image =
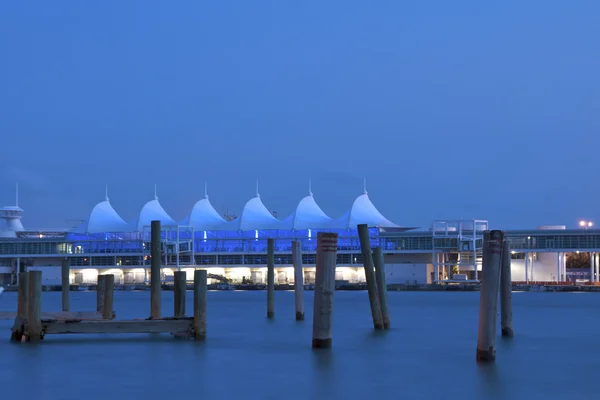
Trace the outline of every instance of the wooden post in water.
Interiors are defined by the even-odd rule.
[[[267,241],[267,318],[271,319],[274,318],[274,239],[270,238]]]
[[[186,284],[187,286],[186,271],[174,271],[174,318],[180,318],[185,316],[186,302]]]
[[[495,361],[496,326],[497,320],[497,309],[499,285],[504,234],[501,230],[484,231],[482,270],[482,278],[480,288],[480,303],[478,333],[477,351],[476,356],[477,361]]]
[[[61,275],[62,297],[62,311],[66,312],[70,311],[70,267],[68,258],[65,257],[62,261],[61,268]]]
[[[105,282],[103,313],[103,319],[113,319],[113,309],[114,287],[114,274],[109,274],[104,276]]]
[[[390,318],[388,309],[387,288],[385,273],[385,266],[383,252],[380,246],[373,249],[373,259],[375,268],[375,272],[377,284],[382,316],[383,321],[384,329],[390,329]]]
[[[193,319],[194,326],[194,340],[205,340],[206,336],[206,308],[207,286],[207,270],[194,270],[194,321]]]
[[[513,329],[512,312],[512,288],[511,263],[510,242],[505,238],[502,256],[500,288],[501,316],[501,326],[502,336],[507,337],[513,337],[514,333]]]
[[[101,313],[102,315],[104,312],[104,308],[106,289],[106,275],[98,275],[97,278],[97,312]]]
[[[316,268],[314,298],[313,331],[312,348],[331,348],[332,344],[333,305],[335,286],[335,274],[337,251],[337,247],[338,233],[332,233],[318,232],[317,239]]]
[[[151,221],[151,274],[150,278],[151,294],[151,319],[161,319],[161,279],[160,275],[161,271],[161,222],[157,220],[155,221]]]
[[[359,236],[367,286],[374,328],[377,329],[384,329],[384,325],[382,315],[376,279],[368,229],[367,224],[359,224],[357,227]]]
[[[295,298],[296,320],[299,321],[304,321],[304,289],[303,274],[302,259],[301,244],[300,240],[292,241],[292,255],[294,271],[294,280]]]
[[[24,323],[27,317],[28,307],[27,309],[28,289],[28,277],[27,272],[18,272],[18,299],[17,313],[12,332],[11,337],[11,341],[21,341],[23,334],[23,329]]]
[[[27,315],[27,340],[33,342],[39,342],[42,338],[41,309],[42,279],[42,271],[28,271],[28,282]]]

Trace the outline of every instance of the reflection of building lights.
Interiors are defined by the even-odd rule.
[[[516,251],[511,251],[511,254],[516,254]]]

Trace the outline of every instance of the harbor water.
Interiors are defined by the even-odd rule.
[[[295,322],[294,292],[276,291],[274,320],[266,319],[266,291],[215,291],[208,294],[208,337],[205,343],[174,339],[169,335],[71,335],[49,336],[39,345],[9,343],[11,321],[0,321],[0,371],[1,398],[50,399],[235,399],[426,399],[596,399],[600,389],[600,295],[593,293],[513,293],[515,337],[509,340],[498,338],[496,363],[491,365],[479,365],[475,362],[479,292],[390,292],[388,296],[392,330],[384,332],[373,332],[367,292],[335,292],[333,346],[331,350],[311,350],[313,292],[306,292],[306,321]],[[149,292],[115,292],[114,306],[118,319],[148,318],[150,310]],[[95,310],[96,292],[72,292],[71,309],[75,311]],[[61,293],[44,292],[42,302],[43,311],[59,311]],[[16,311],[16,293],[4,293],[0,298],[0,311]],[[173,292],[162,292],[162,314],[173,315]],[[188,314],[192,303],[192,292],[187,292]]]

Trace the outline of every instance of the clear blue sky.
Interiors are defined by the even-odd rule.
[[[86,218],[93,205],[104,198],[104,184],[108,183],[111,202],[126,220],[134,219],[144,203],[152,198],[154,182],[163,207],[180,221],[203,194],[205,180],[215,208],[238,211],[254,193],[257,178],[265,205],[283,216],[291,212],[312,179],[316,200],[331,217],[341,216],[362,191],[362,177],[367,177],[370,197],[382,213],[399,225],[428,226],[434,218],[482,218],[499,228],[533,227],[545,223],[574,225],[580,217],[600,221],[600,164],[596,158],[600,143],[600,1],[488,1],[474,0],[344,1],[39,1],[5,1],[0,4],[0,204],[14,204],[14,181],[19,180],[26,227],[64,227],[72,220]]]

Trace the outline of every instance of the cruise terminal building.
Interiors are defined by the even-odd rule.
[[[24,211],[16,205],[0,208],[0,275],[0,285],[16,284],[19,270],[41,270],[43,285],[61,285],[61,263],[66,259],[70,265],[70,280],[73,285],[96,284],[98,274],[115,274],[115,284],[133,285],[146,283],[149,275],[150,222],[160,219],[163,259],[162,280],[168,282],[178,269],[188,272],[188,279],[192,278],[194,268],[207,269],[211,275],[224,277],[236,283],[247,282],[266,283],[266,251],[267,237],[275,239],[275,283],[294,283],[291,242],[300,239],[305,283],[314,283],[317,231],[337,232],[339,236],[337,257],[336,280],[357,283],[365,281],[357,229],[357,224],[368,224],[372,246],[383,248],[387,282],[391,284],[406,284],[444,283],[456,281],[477,281],[481,271],[483,232],[490,229],[486,220],[453,220],[435,221],[426,229],[400,227],[379,213],[365,189],[352,203],[348,211],[336,220],[322,211],[311,192],[300,200],[294,212],[285,219],[278,219],[267,209],[258,193],[245,204],[239,217],[226,219],[213,208],[207,194],[197,202],[184,220],[177,222],[164,210],[156,196],[142,207],[136,221],[125,222],[111,205],[108,197],[95,205],[83,223],[73,228],[53,231],[25,229],[21,221]],[[562,226],[544,226],[537,229],[515,231],[505,230],[511,249],[513,282],[563,282],[567,280],[566,261],[571,252],[588,252],[592,255],[588,280],[598,281],[600,245],[600,230],[569,230]]]

